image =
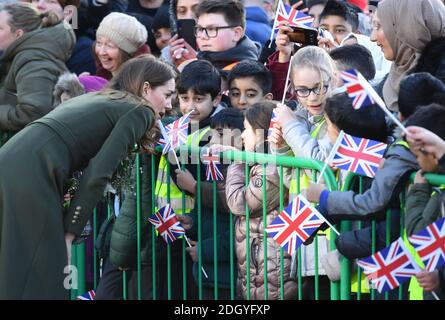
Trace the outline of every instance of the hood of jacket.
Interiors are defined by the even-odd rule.
[[[247,7],[245,8],[246,16],[246,20],[251,21],[253,21],[271,26],[270,25],[269,19],[266,12],[261,8],[256,6],[251,6],[253,7]]]
[[[221,69],[230,64],[241,61],[247,59],[253,60],[257,60],[260,52],[258,47],[245,35],[239,42],[236,47],[230,49],[225,51],[218,52],[202,51],[198,52],[197,59],[204,59],[209,61],[214,64],[216,68]]]
[[[43,55],[53,60],[56,59],[66,62],[70,57],[74,49],[76,38],[73,30],[69,24],[64,22],[51,27],[38,29],[31,32],[27,33],[13,43],[11,45],[4,53],[1,59],[7,62],[12,61],[17,54],[27,52],[32,52],[32,55]]]

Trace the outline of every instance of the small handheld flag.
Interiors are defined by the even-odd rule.
[[[360,260],[356,263],[362,268],[375,289],[376,289],[381,293],[394,289],[411,278],[410,277],[421,271],[418,265],[413,260],[410,255],[408,250],[405,246],[401,237],[388,247],[376,253],[369,257]]]
[[[419,255],[422,261],[425,265],[425,269],[430,272],[435,270],[439,268],[445,264],[445,218],[443,218],[429,225],[423,230],[418,233],[413,235],[409,237],[409,240]]]
[[[202,156],[202,163],[206,164],[206,180],[209,181],[220,181],[224,180],[224,177],[222,173],[219,168],[220,160],[219,161],[219,156],[215,155],[212,155],[211,151],[208,149]]]
[[[91,290],[81,295],[77,296],[76,300],[94,300],[95,296],[95,290]]]
[[[331,161],[332,165],[343,170],[350,171],[373,178],[377,171],[381,160],[387,147],[386,144],[376,141],[352,136],[344,133],[343,135],[338,137],[342,139],[336,151],[332,151],[336,153],[335,154]]]
[[[309,202],[300,194],[292,201],[290,205],[286,208],[267,226],[266,231],[270,237],[271,237],[291,255],[297,250],[299,246],[305,242],[319,227],[322,224],[326,221],[320,213],[316,209],[311,207]]]
[[[275,108],[272,112],[271,121],[269,126],[268,135],[267,135],[269,138],[272,132],[272,130],[277,122],[277,120],[276,122],[277,116],[275,112]]]
[[[177,239],[185,234],[185,231],[169,203],[157,212],[151,215],[148,219],[156,228],[156,229],[168,244],[170,244]]]
[[[365,89],[362,83],[362,79],[358,75],[358,71],[354,70],[347,70],[340,73],[343,80],[348,94],[351,99],[354,101],[352,102],[354,109],[360,109],[361,107],[365,107],[371,105],[375,103],[374,99],[371,97]]]

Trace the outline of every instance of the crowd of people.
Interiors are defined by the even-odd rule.
[[[66,281],[72,245],[84,241],[87,247],[87,286],[95,291],[95,299],[123,299],[125,280],[129,299],[196,299],[200,290],[203,299],[231,299],[231,274],[235,274],[235,299],[330,299],[330,283],[340,281],[340,261],[366,258],[400,236],[412,235],[445,216],[445,193],[443,188],[434,188],[425,180],[424,173],[445,174],[445,6],[442,0],[307,0],[303,1],[221,0],[7,0],[0,3],[0,126],[3,144],[0,149],[0,299],[69,299],[70,289]],[[193,163],[192,154],[180,155],[181,167],[155,147],[162,136],[162,127],[185,115],[189,118],[187,145],[213,154],[233,150],[327,161],[335,143],[343,133],[389,144],[374,178],[365,177],[361,188],[354,184],[350,191],[329,191],[323,182],[313,183],[311,171],[283,168],[282,175],[276,164],[251,164],[247,173],[245,163],[223,163],[220,170],[225,179],[214,184],[206,180],[206,165]],[[332,225],[344,220],[355,221],[352,230],[339,234],[332,249],[324,226],[318,231],[316,244],[308,240],[301,248],[301,259],[280,250],[280,245],[271,237],[264,238],[264,230],[301,191]],[[403,133],[377,103],[357,109],[345,90],[340,72],[355,68],[382,98],[389,111],[407,127]],[[317,45],[291,42],[292,26],[277,22],[277,9],[283,3],[313,17],[312,28],[318,32]],[[436,271],[420,271],[403,291],[403,299],[445,297],[445,267]],[[167,244],[155,234],[148,217],[169,203],[191,242],[185,249],[183,240]],[[93,286],[92,250],[97,250],[101,262],[98,286]],[[101,226],[96,240],[89,230],[94,207]],[[340,190],[348,173],[332,167]],[[400,198],[415,172],[415,178],[406,195],[405,213]],[[392,291],[390,297],[399,298],[399,292]],[[406,223],[401,234],[401,215]],[[133,183],[140,178],[140,191]],[[374,235],[370,220],[376,221]]]

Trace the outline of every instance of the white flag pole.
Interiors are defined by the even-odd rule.
[[[191,243],[190,243],[188,238],[184,233],[184,236],[190,248],[191,247],[192,247]],[[206,272],[205,271],[205,270],[203,266],[201,266],[202,271],[205,277],[208,278],[208,276]]]
[[[292,65],[293,56],[291,56],[289,63],[289,65],[286,78],[285,86],[281,103],[284,104],[285,98],[286,98],[286,94],[288,89],[288,85],[291,71]]]
[[[275,32],[276,25],[277,23],[277,19],[280,3],[283,0],[279,0],[278,3],[276,10],[273,26],[271,33],[270,42],[268,48],[271,48],[272,44],[272,42]]]
[[[315,211],[317,215],[318,216],[327,223],[330,228],[338,235],[340,235],[340,234],[336,228],[328,221],[327,220],[316,208],[312,206],[308,200],[300,193],[298,196],[304,200],[304,202],[305,202],[310,205],[311,209]],[[295,199],[294,200],[295,202]]]
[[[408,134],[408,132],[403,124],[388,110],[384,102],[379,95],[375,91],[366,79],[358,72],[357,71],[359,81],[365,88],[365,89],[371,96],[386,114],[388,116],[393,120],[396,125],[400,127],[404,132],[404,133]]]
[[[325,163],[320,173],[316,182],[316,184],[320,183],[320,179],[321,180],[324,173],[324,172],[329,164],[332,160],[332,159],[335,155],[340,144],[344,136],[344,132],[345,131],[341,130],[337,139],[330,153],[325,161]]]

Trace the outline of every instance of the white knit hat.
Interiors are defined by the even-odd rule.
[[[114,12],[106,16],[101,22],[96,33],[96,37],[103,36],[107,37],[118,47],[130,55],[134,53],[147,42],[147,31],[144,25],[143,25],[135,18],[126,14]]]

